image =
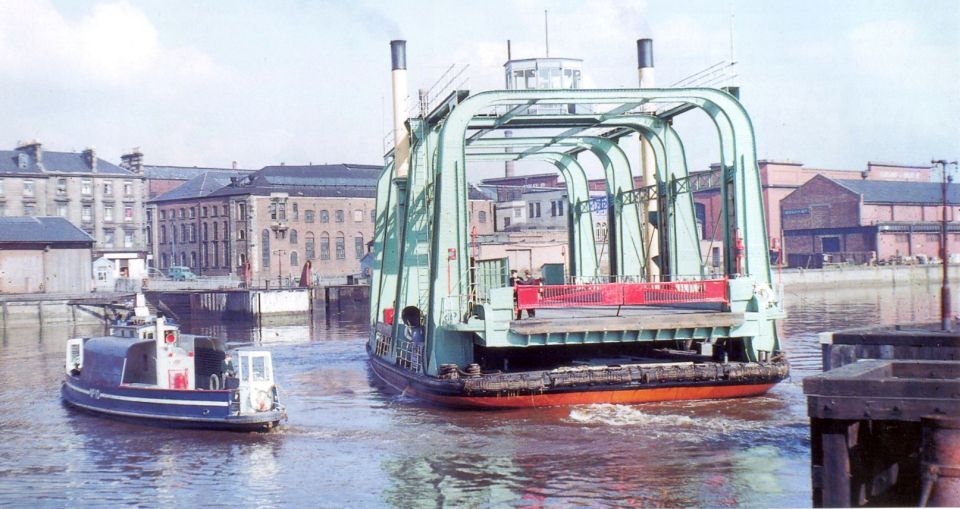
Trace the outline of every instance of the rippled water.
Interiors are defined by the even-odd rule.
[[[266,434],[239,434],[152,428],[99,418],[65,408],[59,400],[65,338],[93,331],[69,328],[0,330],[0,431],[0,506],[204,505],[245,507],[318,506],[383,507],[456,507],[687,506],[793,507],[810,505],[809,440],[801,378],[820,370],[818,332],[860,325],[932,320],[938,307],[936,287],[897,287],[788,293],[784,343],[793,365],[793,376],[765,396],[746,400],[665,403],[630,406],[608,405],[496,412],[453,411],[423,405],[372,386],[365,359],[363,316],[319,319],[308,325],[253,329],[241,324],[186,324],[187,330],[255,341],[272,350],[290,419],[279,431]]]

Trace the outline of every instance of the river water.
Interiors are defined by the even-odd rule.
[[[895,288],[844,289],[786,294],[785,346],[792,364],[792,376],[763,397],[741,400],[666,403],[629,406],[607,405],[492,412],[456,411],[427,406],[372,386],[366,362],[364,315],[318,318],[308,325],[253,328],[240,324],[185,324],[186,331],[257,340],[273,352],[277,375],[290,418],[278,431],[264,434],[240,434],[153,428],[95,417],[65,408],[58,399],[67,337],[95,332],[70,327],[0,331],[0,506],[110,506],[132,504],[151,506],[312,507],[518,507],[625,506],[789,507],[810,506],[809,435],[801,379],[820,370],[818,332],[854,326],[934,320],[938,309],[937,287],[902,286]]]

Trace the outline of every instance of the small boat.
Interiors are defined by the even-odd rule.
[[[249,348],[240,348],[228,351],[225,340],[181,333],[178,326],[147,312],[142,295],[138,295],[133,317],[112,327],[109,336],[69,339],[66,348],[66,372],[61,391],[63,401],[73,407],[111,417],[164,426],[241,431],[266,431],[276,426],[286,415],[285,407],[279,401],[270,352]],[[236,364],[224,361],[230,353]]]

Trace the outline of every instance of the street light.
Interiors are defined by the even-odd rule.
[[[272,252],[278,256],[278,287],[282,288],[282,262],[283,258],[287,253],[287,251],[282,249],[277,249]]]
[[[947,169],[948,165],[952,165],[956,167],[957,161],[949,162],[942,160],[931,160],[932,165],[940,165],[942,172],[941,193],[942,205],[941,238],[942,277],[941,296],[941,327],[943,331],[951,331],[951,317],[952,311],[951,294],[949,278],[948,217],[948,201],[947,196],[949,185],[953,178],[947,174]]]

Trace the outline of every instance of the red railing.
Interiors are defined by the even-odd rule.
[[[521,285],[516,287],[517,306],[518,310],[542,308],[563,308],[601,306],[645,305],[716,302],[721,303],[729,303],[727,279],[683,281],[648,283],[613,283],[554,285]]]

